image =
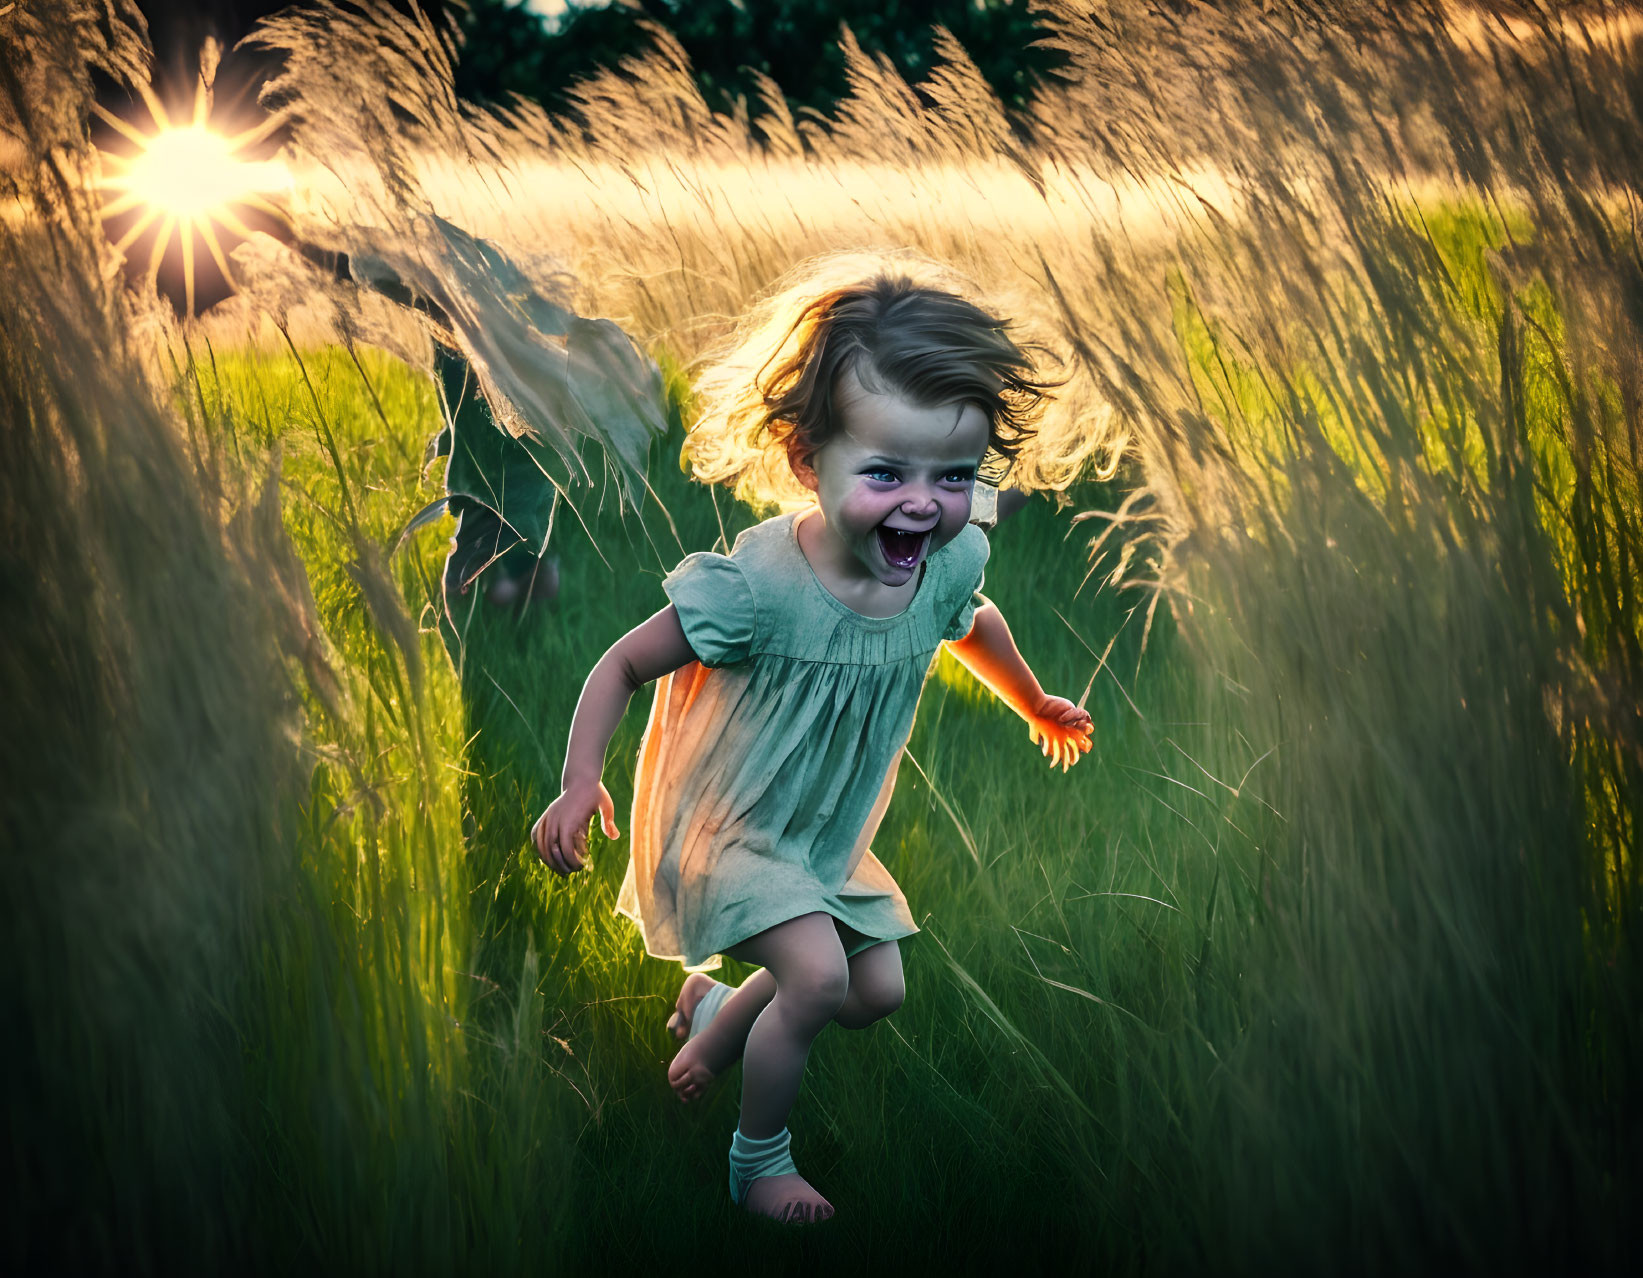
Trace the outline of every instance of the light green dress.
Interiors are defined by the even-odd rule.
[[[854,948],[918,932],[901,889],[868,847],[886,808],[926,675],[941,641],[963,637],[970,628],[988,552],[987,536],[973,524],[928,560],[909,608],[892,618],[865,618],[825,590],[798,546],[793,513],[753,526],[738,537],[730,555],[692,553],[663,582],[698,660],[659,680],[638,763],[630,824],[631,856],[616,907],[639,926],[649,955],[681,961],[688,970],[715,970],[726,948],[789,919],[821,910],[873,939]]]

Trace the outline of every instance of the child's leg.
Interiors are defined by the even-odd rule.
[[[682,1102],[696,1099],[715,1078],[740,1059],[750,1027],[776,992],[775,975],[763,968],[749,976],[722,1006],[710,1025],[692,1037],[676,1055],[668,1070],[669,1080]],[[849,986],[844,1002],[833,1018],[842,1028],[862,1029],[897,1010],[904,1000],[905,987],[898,943],[889,940],[862,950],[848,959]],[[671,1027],[680,1039],[690,1033],[690,1020],[704,993],[712,987],[712,979],[695,973],[685,980]],[[834,919],[835,929],[845,950],[870,938]]]
[[[704,973],[691,973],[682,983],[674,1013],[666,1027],[682,1043],[707,1032],[708,1025],[696,1025],[697,1009],[703,1005],[707,994],[722,983]],[[745,1039],[745,1030],[751,1026],[752,1020],[775,993],[774,978],[763,968],[748,977],[740,987],[728,986],[731,1000],[739,995],[757,1004],[748,1011],[740,1039]],[[735,1042],[735,1057],[739,1059],[742,1041]],[[722,1010],[728,1010],[728,999],[720,1005]],[[718,1022],[715,1016],[708,1024]]]
[[[784,1126],[799,1089],[802,1072],[812,1041],[839,1010],[848,992],[850,971],[831,916],[818,912],[792,919],[742,942],[731,951],[735,958],[764,967],[773,976],[777,991],[755,1020],[747,1036],[743,1057],[743,1091],[740,1130],[754,1140],[775,1136]]]
[[[848,989],[849,969],[830,915],[815,913],[789,920],[732,948],[733,957],[765,967],[777,990],[755,1020],[744,1047],[741,1117],[730,1149],[732,1194],[748,1211],[788,1222],[823,1220],[833,1214],[832,1205],[795,1170],[788,1151],[787,1117],[797,1095],[811,1042],[836,1013]]]
[[[765,968],[751,974],[720,1008],[711,1023],[691,1037],[677,1053],[668,1068],[669,1081],[683,1103],[696,1099],[713,1079],[731,1067],[742,1054],[749,1029],[777,991],[774,975]],[[677,1007],[676,1036],[690,1034],[690,1023],[705,991],[711,988],[711,979],[696,973],[686,979]]]
[[[902,1004],[906,992],[898,943],[892,939],[864,949],[847,959],[850,974],[848,994],[833,1019],[844,1029],[862,1029],[896,1011]]]

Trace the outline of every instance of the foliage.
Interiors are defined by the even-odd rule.
[[[828,113],[846,90],[845,65],[838,43],[841,23],[848,26],[866,51],[887,57],[903,76],[919,77],[934,64],[932,26],[943,25],[968,49],[987,80],[1005,101],[1020,104],[1030,92],[1034,78],[1056,62],[1031,46],[1040,33],[1024,0],[834,0],[825,4],[788,0],[648,0],[592,6],[572,5],[566,18],[553,30],[515,0],[470,0],[460,23],[465,38],[456,80],[463,95],[477,101],[499,101],[514,93],[562,109],[566,90],[577,80],[648,51],[652,42],[642,23],[647,19],[671,31],[690,58],[698,86],[710,105],[728,112],[740,101],[758,114],[759,86],[749,73],[755,72],[779,84],[790,106]]]

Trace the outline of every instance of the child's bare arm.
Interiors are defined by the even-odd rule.
[[[674,607],[669,605],[617,641],[594,666],[584,685],[573,717],[562,776],[562,793],[535,823],[531,835],[540,859],[559,874],[566,875],[582,868],[586,859],[588,826],[595,812],[601,813],[603,829],[609,838],[619,837],[612,799],[600,780],[606,749],[633,695],[640,687],[695,660]]]
[[[1062,697],[1046,694],[1021,656],[1001,612],[989,601],[976,609],[971,630],[963,639],[949,642],[948,649],[973,674],[1028,723],[1031,741],[1040,745],[1053,766],[1059,763],[1064,770],[1090,749],[1093,726],[1089,713]]]

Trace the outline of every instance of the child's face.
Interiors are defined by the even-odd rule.
[[[817,497],[828,535],[861,566],[862,575],[896,587],[914,578],[926,558],[959,535],[968,520],[976,470],[989,441],[989,423],[983,410],[973,402],[922,408],[897,396],[866,391],[852,370],[842,378],[838,403],[843,426],[805,462],[795,462],[795,474]]]

